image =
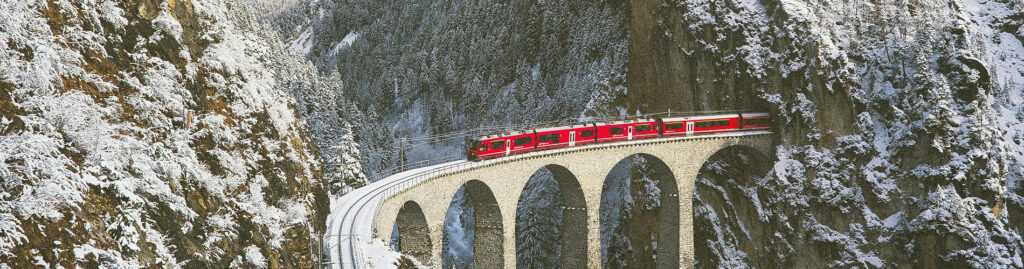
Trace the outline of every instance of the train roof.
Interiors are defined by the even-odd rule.
[[[517,136],[527,134],[532,134],[534,130],[519,130],[517,131],[508,131],[494,134],[490,134],[481,136],[476,136],[469,138],[472,140],[481,141],[491,139],[504,137]]]
[[[603,126],[655,121],[655,118],[642,118],[638,119],[622,120],[617,121],[590,123],[584,124],[578,124],[567,126],[546,127],[528,130],[507,131],[499,133],[469,137],[472,140],[480,141],[498,138],[531,134],[535,132],[546,132],[562,130],[584,128],[594,126]],[[761,112],[750,112],[748,113],[727,113],[710,115],[694,116],[670,117],[662,118],[663,121],[684,121],[731,118],[738,116],[747,117],[763,117],[770,116],[770,114]]]
[[[661,119],[664,121],[679,121],[702,120],[710,119],[729,118],[736,117],[740,114],[715,114],[717,115],[695,116],[673,117],[668,117]]]
[[[741,113],[741,116],[745,118],[752,117],[770,117],[770,114],[766,113]]]
[[[625,120],[606,122],[602,122],[594,123],[599,126],[614,125],[633,123],[648,122],[652,122],[656,120],[652,118],[642,118],[640,119],[635,119]]]
[[[576,129],[589,127],[593,127],[593,124],[578,124],[574,125],[566,126],[548,127],[535,129],[534,131],[539,132],[546,132],[562,130]]]

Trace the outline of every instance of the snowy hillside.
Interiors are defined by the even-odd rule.
[[[626,41],[626,5],[620,2],[560,1],[515,1],[484,4],[467,1],[451,0],[421,2],[359,0],[355,1],[307,1],[306,5],[294,8],[285,16],[307,18],[306,24],[298,24],[284,18],[278,20],[282,35],[289,36],[290,48],[310,58],[322,72],[338,72],[346,87],[345,94],[359,107],[364,116],[358,129],[364,167],[371,176],[398,163],[398,137],[416,137],[436,135],[490,125],[519,124],[563,119],[580,116],[592,98],[590,90],[621,81],[625,69]],[[460,137],[411,148],[406,154],[409,162],[460,154],[463,142]]]
[[[324,180],[339,169],[322,168],[320,150],[325,146],[314,144],[309,137],[323,136],[323,125],[350,126],[341,113],[320,117],[318,108],[295,104],[293,97],[310,99],[330,95],[322,93],[339,82],[319,76],[311,64],[287,50],[277,34],[256,22],[239,20],[252,13],[242,12],[250,3],[213,1],[35,1],[1,0],[0,9],[0,121],[0,267],[238,267],[312,267],[318,254],[318,240],[328,208],[328,184],[338,190],[341,183]],[[328,140],[344,151],[356,146],[341,127]],[[355,179],[362,178],[358,171],[348,171]]]

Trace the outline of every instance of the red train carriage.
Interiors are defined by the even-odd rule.
[[[767,129],[771,128],[771,116],[767,113],[741,113],[742,123],[741,128],[745,130]]]
[[[661,126],[661,135],[666,136],[684,135],[693,133],[694,126],[693,122],[689,118],[683,117],[676,117],[672,118],[659,118],[659,126]]]
[[[467,145],[468,151],[467,157],[472,160],[481,159],[486,159],[528,152],[535,150],[535,133],[531,131],[517,132],[486,136],[477,138],[469,139]]]
[[[537,139],[536,149],[538,150],[577,146],[594,143],[596,135],[594,124],[588,124],[586,125],[579,125],[560,127],[544,128],[535,130]]]
[[[595,124],[597,136],[595,141],[599,143],[615,141],[641,139],[654,137],[658,136],[659,129],[656,120],[650,119],[638,119],[640,120],[621,121],[605,123],[599,123]]]
[[[722,115],[717,115],[693,117],[689,118],[694,122],[694,129],[693,134],[703,134],[733,131],[738,130],[740,127],[739,114],[720,114]]]
[[[533,151],[576,146],[594,143],[641,139],[663,136],[694,135],[746,130],[771,129],[771,116],[766,113],[743,113],[741,114],[721,114],[715,115],[633,120],[547,128],[486,136],[467,140],[467,157],[471,160],[487,159]]]
[[[661,129],[661,135],[665,136],[686,135],[702,134],[722,132],[733,131],[740,129],[740,114],[721,114],[719,115],[688,117],[683,117],[663,118],[659,119],[659,125]]]

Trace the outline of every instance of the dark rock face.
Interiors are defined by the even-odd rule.
[[[225,3],[205,1],[9,1],[0,7],[6,24],[0,25],[0,157],[0,267],[178,267],[201,268],[253,267],[313,267],[318,253],[318,240],[328,212],[327,186],[322,182],[316,147],[309,141],[305,124],[292,114],[287,79],[274,74],[296,72],[302,65],[280,65],[290,56],[247,28],[234,24]]]
[[[748,109],[772,111],[780,144],[769,173],[742,174],[718,173],[698,187],[695,222],[712,225],[698,234],[698,266],[807,267],[1022,267],[1020,225],[1012,221],[1020,215],[1019,181],[1022,149],[1020,143],[1021,86],[1019,33],[1004,29],[1020,19],[1021,5],[1003,1],[913,1],[902,3],[787,1],[636,1],[631,4],[630,68],[627,77],[630,109],[655,111],[679,106],[695,110]],[[1001,83],[993,82],[994,74],[1002,74]],[[736,162],[734,156],[716,162]]]

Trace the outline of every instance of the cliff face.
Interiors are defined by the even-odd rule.
[[[876,3],[857,1],[666,1],[662,3],[632,2],[629,69],[629,108],[654,111],[680,107],[701,110],[744,108],[772,111],[780,145],[767,176],[760,177],[738,165],[744,154],[725,156],[705,166],[695,205],[696,222],[711,225],[696,236],[700,266],[811,267],[905,267],[909,266],[968,267],[1021,267],[1022,249],[1020,211],[1022,152],[1022,98],[1024,56],[1021,3],[1012,1],[907,1],[896,3]]]
[[[318,241],[328,209],[327,186],[321,179],[317,147],[311,143],[304,124],[293,111],[290,90],[320,81],[310,64],[284,51],[282,42],[253,25],[236,25],[239,7],[219,1],[53,1],[0,1],[0,33],[0,267],[255,267],[313,267]]]

